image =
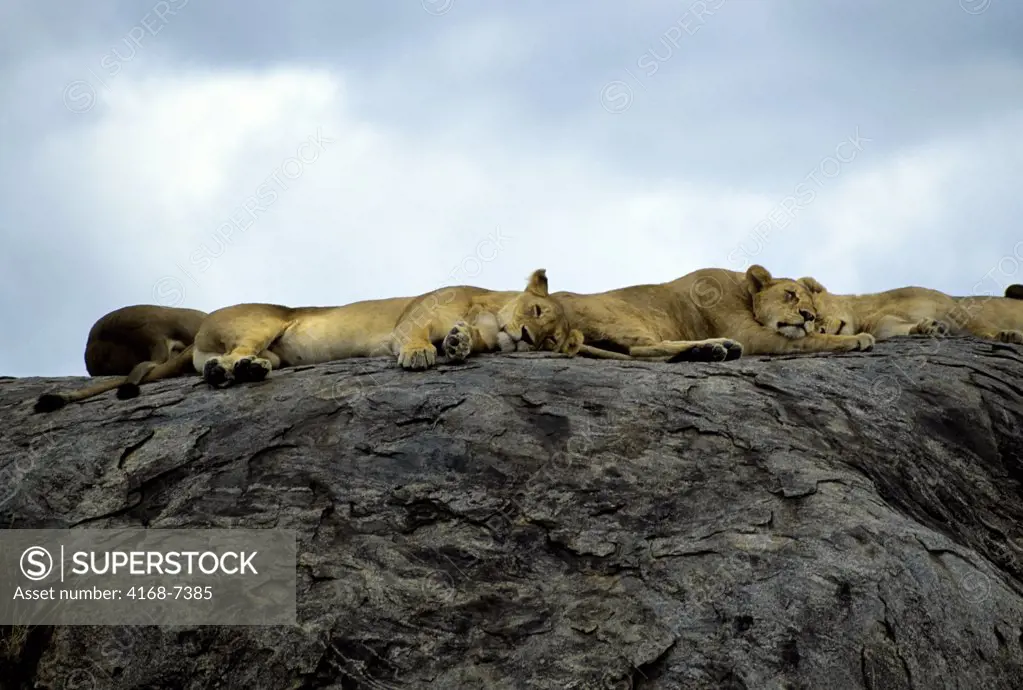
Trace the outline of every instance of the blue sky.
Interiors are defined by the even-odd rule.
[[[1023,196],[1023,5],[1007,0],[752,0],[472,3],[462,0],[374,3],[165,0],[153,2],[23,0],[0,7],[0,124],[4,135],[0,169],[0,305],[9,331],[31,335],[0,342],[0,375],[84,375],[83,344],[93,321],[114,308],[137,303],[171,304],[209,310],[239,302],[323,305],[419,293],[450,283],[517,290],[534,268],[546,267],[552,290],[592,291],[669,280],[707,265],[742,270],[752,261],[791,278],[811,274],[835,292],[869,292],[915,283],[957,294],[999,294],[1007,283],[1023,281]]]

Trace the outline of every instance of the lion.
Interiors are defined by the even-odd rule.
[[[541,268],[532,274],[525,292],[496,291],[470,286],[446,287],[417,296],[367,300],[334,307],[288,307],[280,305],[248,303],[229,306],[212,312],[203,322],[196,335],[190,360],[180,357],[152,370],[143,380],[144,384],[190,371],[197,372],[213,387],[264,380],[272,370],[360,357],[395,356],[403,369],[423,369],[435,365],[438,345],[450,361],[464,361],[471,352],[548,349],[574,354],[573,343],[581,341],[581,335],[568,332],[564,313],[548,295],[546,273]]]
[[[818,281],[811,278],[800,279],[810,290],[819,313],[818,332],[822,334],[841,334],[870,333],[879,341],[898,336],[925,336],[968,335],[1004,342],[1023,343],[1023,305],[1006,297],[953,297],[937,290],[914,286],[902,287],[876,293],[840,295],[828,292]]]
[[[836,294],[830,292],[814,278],[800,278],[801,282],[809,289],[818,312],[817,327],[819,334],[844,335],[869,332],[879,342],[893,337],[917,335],[930,336],[942,336],[952,334],[956,331],[946,320],[948,314],[956,309],[953,298],[936,290],[913,286],[897,288],[877,293],[855,294]]]
[[[630,286],[594,294],[558,292],[551,295],[563,305],[572,328],[583,331],[583,344],[577,351],[584,356],[615,359],[652,359],[660,361],[731,361],[743,355],[824,352],[867,351],[873,347],[874,339],[869,334],[849,335],[819,335],[814,328],[816,313],[808,287],[790,278],[776,278],[763,266],[752,264],[745,273],[716,268],[699,269],[671,282]]]
[[[1010,343],[1023,344],[1023,285],[1013,284],[1006,287],[1002,297],[988,296],[975,296],[953,297],[958,307],[953,317],[964,322],[971,334],[984,338]]]
[[[190,356],[192,342],[206,313],[199,310],[151,305],[130,305],[110,312],[95,322],[88,335],[85,351],[86,370],[90,376],[118,377],[76,391],[43,393],[37,400],[34,408],[36,412],[52,412],[70,403],[82,401],[116,388],[119,398],[131,397],[130,392],[153,369],[184,354]]]
[[[556,300],[551,298],[545,269],[537,269],[530,276],[523,292],[497,291],[468,286],[445,288],[420,296],[407,306],[395,325],[392,337],[392,347],[396,352],[399,366],[418,371],[435,365],[439,344],[448,362],[464,361],[471,353],[544,350],[569,355],[575,355],[584,341],[582,332],[569,328],[564,308]]]

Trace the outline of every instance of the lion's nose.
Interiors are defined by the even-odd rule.
[[[814,321],[815,315],[811,312],[807,310],[800,310],[799,312],[802,317],[807,321]]]
[[[521,333],[521,339],[531,346],[535,344],[534,343],[526,327],[523,325]]]

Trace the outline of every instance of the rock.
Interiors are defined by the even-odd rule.
[[[111,394],[46,415],[30,414],[35,396],[54,386],[78,385],[82,378],[0,380],[0,521],[9,528],[222,527],[288,528],[298,530],[297,627],[4,627],[0,683],[9,688],[509,688],[751,688],[1023,688],[1023,360],[1019,348],[966,338],[908,338],[879,343],[872,353],[747,358],[716,364],[635,363],[539,355],[492,355],[420,373],[401,372],[389,359],[357,360],[281,371],[259,384],[213,391],[193,377],[145,386],[141,398],[120,402]]]

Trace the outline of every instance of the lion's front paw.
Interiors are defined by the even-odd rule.
[[[722,345],[726,351],[725,361],[729,361],[740,358],[743,352],[743,347],[740,342],[728,339],[725,339]]]
[[[400,366],[406,369],[417,370],[423,370],[433,366],[436,362],[437,349],[431,344],[427,343],[422,345],[404,346],[401,350],[398,357],[398,362]]]
[[[233,377],[236,382],[256,382],[264,380],[270,372],[272,368],[271,364],[268,360],[256,357],[246,357],[237,361],[233,368]]]
[[[1002,330],[997,334],[997,338],[1000,342],[1019,344],[1023,344],[1023,332],[1016,330]]]
[[[701,346],[697,349],[700,355],[700,361],[706,361],[717,362],[724,361],[727,356],[728,352],[724,346],[720,343],[713,343]]]
[[[207,360],[204,365],[202,374],[202,378],[210,385],[216,387],[221,387],[228,383],[231,377],[226,369],[221,364],[218,358],[214,357]]]
[[[867,351],[872,350],[875,344],[875,339],[873,335],[868,333],[861,333],[851,337],[856,338],[856,344],[852,351]]]
[[[949,328],[948,324],[943,321],[928,318],[924,318],[917,322],[910,330],[910,334],[930,336],[945,336],[949,334],[951,329]]]
[[[472,350],[472,335],[470,327],[465,321],[458,321],[443,340],[443,349],[446,357],[451,361],[463,361],[467,359]]]
[[[690,362],[702,362],[723,361],[727,353],[724,347],[714,341],[710,343],[702,343],[686,347],[675,354],[670,356],[666,361],[669,363]]]
[[[713,362],[726,361],[741,356],[742,350],[741,344],[733,340],[721,338],[698,343],[687,348],[670,357],[667,361],[671,363],[684,362]]]

